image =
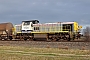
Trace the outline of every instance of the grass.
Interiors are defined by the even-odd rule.
[[[71,49],[67,49],[69,50],[65,49],[53,48],[31,48],[27,47],[13,46],[0,46],[0,60],[90,60],[90,50],[83,50],[75,49],[77,50]]]

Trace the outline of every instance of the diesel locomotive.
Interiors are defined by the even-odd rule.
[[[28,21],[22,21],[22,24],[16,25],[15,24],[13,33],[16,39],[17,38],[27,40],[27,39],[31,39],[32,40],[45,38],[47,41],[52,41],[65,40],[69,40],[67,41],[73,40],[79,37],[80,37],[80,31],[82,27],[83,26],[79,26],[77,22],[63,22],[49,23],[39,23],[39,21],[37,20],[32,20]]]

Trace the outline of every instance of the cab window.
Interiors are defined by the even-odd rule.
[[[33,24],[31,24],[31,27],[33,27]]]
[[[30,22],[24,22],[24,25],[30,25]]]

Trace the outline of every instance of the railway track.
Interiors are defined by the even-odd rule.
[[[11,40],[13,41],[6,40],[8,41],[0,41],[0,46],[17,46],[30,47],[43,48],[55,48],[68,49],[90,49],[90,42],[86,42],[80,41],[81,42],[73,41],[69,42],[65,41],[59,42],[52,42],[38,41],[32,41],[26,40],[28,41],[19,40],[15,41],[17,40]]]
[[[70,41],[61,39],[61,40],[56,41],[52,40],[53,41],[46,41],[48,40],[41,38],[43,39],[39,38],[34,40],[30,39],[26,40],[22,39],[18,39],[8,40],[10,39],[6,40],[8,39],[4,40],[5,39],[1,40],[0,41],[37,41],[50,42],[86,42],[84,39],[84,38],[72,40]]]

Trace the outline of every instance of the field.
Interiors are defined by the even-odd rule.
[[[36,45],[33,47],[29,45],[33,43],[30,41],[10,41],[12,42],[8,41],[0,41],[1,45],[0,43],[0,60],[90,60],[90,49],[86,49],[85,47],[81,47],[80,49],[76,48],[74,49],[67,47],[67,45],[68,47],[70,45],[70,41],[69,44],[68,46],[68,44],[68,43],[67,43],[65,48],[63,45],[63,48],[59,47],[58,45],[57,49],[53,44],[54,44],[58,43],[56,44],[59,45],[62,43],[66,43],[67,42],[63,42],[59,43],[55,42],[46,42],[42,43],[44,42],[38,42],[40,43],[36,42]],[[47,47],[41,47],[41,43],[42,45],[45,44],[49,44],[45,46]],[[88,45],[87,48],[89,46],[90,47],[89,45],[90,43],[86,43]],[[51,45],[53,46],[55,47],[51,47]],[[36,46],[37,44],[38,46],[39,47]],[[33,44],[35,43],[34,41]],[[72,41],[71,43],[73,43]],[[85,45],[85,43],[83,44]]]

